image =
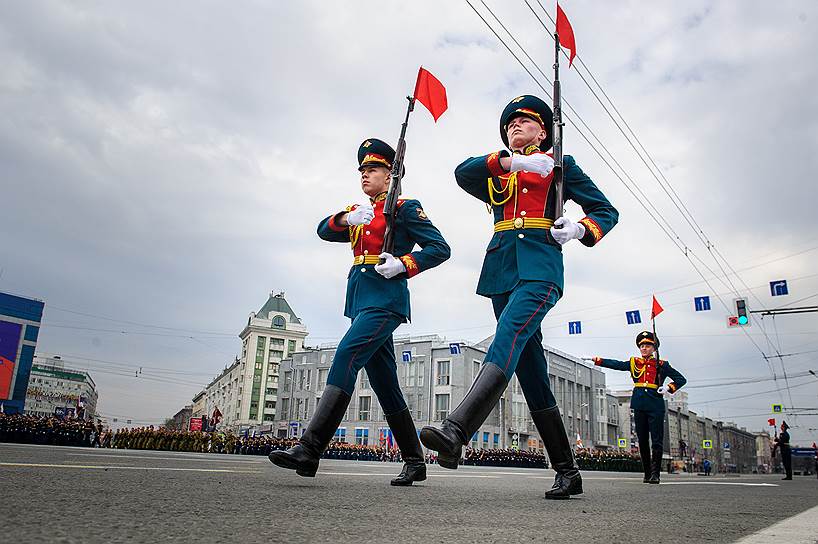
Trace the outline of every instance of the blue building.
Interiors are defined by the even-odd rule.
[[[5,413],[23,413],[26,395],[45,302],[0,292],[0,406]]]

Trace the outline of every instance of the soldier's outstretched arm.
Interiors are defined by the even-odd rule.
[[[473,196],[486,203],[490,203],[490,199],[488,191],[488,181],[490,177],[504,175],[509,173],[500,163],[499,158],[509,156],[508,151],[501,151],[481,156],[469,158],[459,165],[455,170],[455,178],[458,185],[467,192]]]
[[[580,240],[584,245],[591,247],[597,243],[617,224],[619,216],[618,212],[594,183],[581,169],[572,156],[565,155],[564,160],[564,198],[572,200],[581,206],[586,217],[579,221],[585,228],[585,234]]]
[[[421,250],[411,252],[402,256],[397,256],[403,263],[406,269],[405,277],[412,277],[425,270],[435,267],[447,260],[451,256],[450,248],[440,232],[426,215],[418,200],[406,200],[399,209],[400,217],[408,231],[410,239],[420,246]]]
[[[626,371],[630,371],[630,361],[622,361],[598,357],[594,357],[593,360],[595,365],[616,370]]]
[[[344,225],[339,224],[340,217],[348,213],[345,211],[341,211],[322,220],[319,224],[317,229],[317,233],[320,238],[327,241],[336,242],[350,242],[350,236],[349,227]]]

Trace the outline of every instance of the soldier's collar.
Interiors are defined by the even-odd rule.
[[[529,144],[531,145],[526,146],[522,152],[523,155],[529,155],[540,151],[540,149],[538,145],[534,144]]]
[[[373,198],[369,198],[372,204],[385,200],[387,196],[387,191],[383,191],[385,192],[380,193]]]

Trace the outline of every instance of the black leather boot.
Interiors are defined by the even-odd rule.
[[[644,448],[640,447],[640,456],[642,463],[644,474],[643,483],[649,483],[650,478],[651,474],[651,453],[649,448]]]
[[[531,412],[532,418],[544,443],[552,467],[556,472],[554,487],[545,493],[545,499],[569,499],[571,495],[583,494],[581,474],[576,464],[558,407],[553,407]]]
[[[391,480],[390,484],[394,486],[409,486],[416,481],[420,482],[426,480],[426,467],[423,453],[409,408],[395,414],[385,416],[389,426],[400,450],[404,464],[402,470],[397,478]]]
[[[438,463],[442,468],[457,469],[462,453],[462,447],[483,423],[497,403],[508,384],[505,375],[496,364],[485,362],[471,387],[461,402],[444,421],[441,428],[426,426],[421,430],[420,439],[424,446],[438,452]]]
[[[648,483],[653,484],[660,484],[660,474],[661,462],[663,453],[663,449],[660,447],[658,448],[653,448],[652,450],[651,473],[649,478]]]
[[[285,451],[275,451],[270,453],[268,457],[275,465],[285,468],[295,470],[298,475],[306,477],[314,477],[321,457],[343,418],[351,398],[346,392],[334,385],[327,385],[321,397],[315,412],[304,434],[297,445]]]

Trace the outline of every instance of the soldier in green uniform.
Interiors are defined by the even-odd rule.
[[[478,294],[491,299],[497,323],[496,333],[477,377],[460,405],[450,412],[440,429],[429,426],[422,429],[421,440],[428,448],[437,451],[439,466],[456,469],[464,446],[494,408],[512,376],[517,375],[534,422],[541,436],[556,474],[553,488],[546,493],[546,499],[565,499],[582,492],[581,478],[549,380],[542,342],[541,323],[546,313],[557,303],[563,292],[563,246],[574,239],[588,247],[594,247],[618,222],[618,212],[570,155],[564,157],[563,197],[579,204],[586,216],[575,222],[566,217],[555,218],[557,192],[553,179],[553,158],[547,153],[552,147],[552,109],[538,97],[526,95],[513,99],[500,115],[500,136],[507,149],[467,159],[455,169],[455,179],[462,189],[491,207],[494,233],[487,247],[477,290]]]

